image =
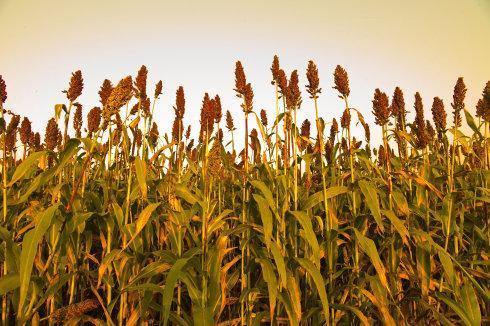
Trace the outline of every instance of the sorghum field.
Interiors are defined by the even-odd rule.
[[[147,86],[147,69],[143,65],[134,79],[129,75],[115,84],[106,79],[100,89],[100,105],[89,110],[77,101],[83,90],[82,72],[73,72],[66,92],[65,104],[57,104],[43,136],[31,129],[31,121],[8,106],[6,82],[0,77],[2,180],[0,247],[1,272],[0,285],[2,324],[219,325],[444,324],[478,325],[489,323],[490,157],[490,81],[484,86],[474,117],[465,106],[466,87],[462,77],[456,81],[452,103],[445,103],[437,97],[430,101],[432,117],[424,116],[424,103],[419,93],[408,96],[397,86],[392,97],[376,88],[370,109],[377,125],[368,125],[359,111],[349,106],[349,76],[341,66],[320,81],[316,64],[310,60],[305,78],[309,82],[302,93],[297,70],[288,75],[281,69],[276,55],[272,64],[270,90],[277,96],[267,112],[253,107],[253,91],[240,62],[236,62],[234,88],[243,112],[238,117],[222,111],[220,96],[207,94],[203,96],[198,138],[190,140],[191,128],[185,124],[185,88],[177,88],[174,107],[165,113],[153,110],[164,88],[160,80],[150,92]],[[337,92],[343,112],[322,109],[322,92]],[[172,131],[160,130],[153,117],[162,114],[175,116]],[[310,120],[297,121],[297,110],[309,110]],[[365,136],[362,140],[351,136],[352,128],[363,128]],[[382,139],[373,140],[371,147],[370,128],[379,128]]]

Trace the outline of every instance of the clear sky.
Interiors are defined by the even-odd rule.
[[[30,117],[36,130],[44,132],[46,122],[53,115],[55,103],[67,102],[61,91],[67,88],[71,72],[81,68],[85,81],[85,88],[80,100],[84,107],[84,117],[90,108],[98,104],[98,89],[105,77],[115,82],[129,74],[135,75],[142,63],[149,68],[149,94],[153,92],[153,84],[161,78],[164,83],[164,94],[155,109],[161,132],[170,130],[176,88],[184,85],[187,103],[185,123],[193,125],[193,135],[197,134],[201,102],[204,92],[219,93],[224,107],[232,112],[237,124],[242,120],[239,99],[234,96],[234,62],[241,59],[255,94],[255,108],[274,112],[274,94],[271,79],[270,67],[273,55],[278,53],[282,67],[289,73],[298,68],[301,86],[306,84],[305,68],[310,58],[318,64],[323,92],[320,99],[320,109],[325,120],[340,117],[343,105],[332,88],[334,67],[339,63],[348,71],[351,84],[350,104],[359,109],[371,123],[371,101],[376,86],[391,95],[398,84],[403,90],[408,108],[412,111],[414,92],[420,91],[424,101],[427,118],[431,119],[430,108],[433,96],[441,96],[449,111],[453,87],[458,77],[463,76],[468,89],[466,104],[472,113],[486,82],[490,77],[490,0],[482,0],[342,1],[289,1],[162,1],[92,0],[78,1],[56,0],[31,1],[21,0],[0,0],[0,71],[7,83],[8,94],[7,107]],[[304,90],[299,118],[315,119],[313,106]],[[372,133],[376,135],[376,128],[372,127]]]

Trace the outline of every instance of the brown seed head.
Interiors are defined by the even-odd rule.
[[[174,109],[176,117],[180,118],[181,119],[183,118],[185,111],[185,97],[184,90],[183,86],[179,86],[179,87],[176,92],[176,103]]]
[[[81,317],[88,312],[97,309],[100,303],[95,299],[88,299],[81,302],[69,305],[61,308],[53,312],[49,317],[50,321],[57,324],[64,324],[73,319],[76,319],[77,317]]]
[[[320,92],[321,94],[321,88],[319,88],[319,79],[317,66],[315,64],[311,59],[308,64],[306,76],[307,74],[308,84],[307,86],[306,84],[307,91],[310,95],[311,98],[315,98]]]
[[[73,73],[69,84],[69,88],[66,92],[67,98],[72,102],[74,102],[81,94],[84,87],[82,74],[80,70],[78,70]]]
[[[200,136],[200,140],[203,141],[205,140],[204,136],[210,137],[213,131],[214,123],[214,108],[215,104],[214,99],[210,99],[209,94],[206,92],[202,103],[200,125],[201,124]]]
[[[481,108],[477,109],[482,114],[480,115],[483,120],[487,122],[490,122],[490,81],[488,81],[483,91],[482,95],[481,104]]]
[[[6,84],[4,79],[3,78],[1,74],[0,77],[0,107],[1,105],[1,104],[5,103],[5,102],[7,98]]]
[[[267,127],[268,123],[267,113],[266,113],[265,109],[261,109],[260,113],[260,117],[262,125],[266,127]]]
[[[350,113],[348,109],[345,109],[341,118],[341,127],[345,129],[349,129],[350,127],[351,117]]]
[[[349,153],[349,148],[347,140],[345,137],[342,137],[341,142],[341,148],[344,153]]]
[[[427,135],[429,138],[429,140],[433,140],[435,137],[436,133],[429,120],[426,120],[426,129]]]
[[[447,115],[444,106],[443,100],[438,97],[434,97],[432,107],[431,109],[434,123],[436,128],[438,132],[443,132],[446,128],[446,119]]]
[[[19,127],[20,120],[20,116],[15,114],[13,114],[8,126],[7,127],[6,132],[9,133],[15,131],[17,131],[18,125]]]
[[[476,107],[476,116],[482,118],[484,114],[484,110],[485,110],[483,98],[482,98],[478,100]]]
[[[459,77],[456,84],[454,88],[453,97],[453,101],[452,105],[453,109],[453,121],[454,125],[456,128],[461,127],[462,124],[461,111],[464,107],[464,101],[466,93],[467,90],[462,77]]]
[[[32,132],[31,124],[30,120],[26,117],[24,117],[22,121],[21,126],[19,131],[20,135],[20,139],[23,145],[27,145],[31,136]]]
[[[149,117],[151,113],[151,109],[150,108],[151,106],[150,99],[147,97],[141,100],[141,111],[145,117]]]
[[[163,83],[160,79],[155,86],[154,98],[158,98],[162,93],[163,87]]]
[[[286,94],[286,99],[287,107],[290,109],[296,109],[300,107],[301,103],[301,93],[299,87],[299,82],[297,70],[294,70],[291,74]]]
[[[49,150],[54,150],[58,144],[58,136],[60,132],[56,121],[55,118],[51,118],[48,122],[46,129],[45,137],[45,141],[46,147]]]
[[[105,79],[98,93],[100,97],[100,101],[103,107],[105,107],[107,103],[107,101],[113,89],[113,86],[110,80],[106,79]]]
[[[186,148],[186,151],[189,152],[191,151],[194,145],[194,139],[190,140]]]
[[[91,134],[97,131],[99,127],[101,119],[101,115],[102,111],[99,107],[93,107],[89,112],[87,116],[87,129],[90,136],[91,136]]]
[[[305,119],[302,124],[301,127],[301,136],[305,138],[310,138],[311,124],[309,120],[307,119]]]
[[[81,136],[81,130],[83,122],[82,113],[82,105],[78,103],[76,103],[76,110],[74,116],[73,122],[73,126],[76,132],[76,138],[80,138]]]
[[[132,107],[130,111],[130,115],[134,115],[138,113],[138,111],[140,108],[141,103],[137,102],[139,103],[135,103]]]
[[[394,91],[394,92],[390,109],[391,111],[391,115],[396,118],[396,125],[398,130],[402,130],[405,124],[406,118],[406,114],[404,96],[402,90],[398,87],[396,87]]]
[[[232,116],[229,110],[227,110],[226,115],[226,128],[230,131],[232,131],[234,128],[234,124]]]
[[[284,122],[286,130],[291,131],[292,129],[292,120],[290,112],[286,112],[284,116]]]
[[[214,112],[215,122],[218,123],[221,121],[222,115],[222,110],[221,101],[219,95],[216,95],[214,99],[215,103]]]
[[[368,124],[366,123],[362,123],[362,125],[364,129],[366,142],[369,143],[370,143],[370,128]]]
[[[222,145],[218,142],[215,142],[210,150],[208,160],[208,168],[207,170],[209,174],[208,176],[210,176],[214,178],[218,178],[222,177],[223,169],[223,158],[221,154],[221,149]]]
[[[180,142],[182,138],[183,129],[183,125],[182,120],[177,117],[175,117],[172,128],[172,140],[175,142]]]
[[[339,129],[337,120],[334,118],[333,117],[332,124],[330,130],[330,136],[329,138],[332,144],[333,145],[335,141],[336,134],[337,134]]]
[[[425,148],[428,143],[428,139],[427,135],[426,130],[423,105],[421,96],[420,96],[419,92],[416,92],[415,97],[415,102],[414,106],[416,114],[414,124],[415,129],[417,138],[417,148],[421,149]]]
[[[153,149],[157,144],[159,136],[159,133],[157,124],[154,121],[150,130],[149,138],[150,144],[152,145]]]
[[[17,132],[20,121],[20,117],[21,116],[13,114],[11,119],[9,125],[7,126],[5,140],[5,145],[7,152],[11,151],[16,150]]]
[[[244,111],[245,112],[251,112],[253,109],[253,100],[254,94],[250,83],[249,83],[245,86],[243,95],[244,97],[244,103],[242,104],[242,108]]]
[[[121,80],[118,84],[112,91],[107,101],[107,105],[104,109],[103,115],[105,120],[109,120],[111,116],[118,112],[121,107],[127,103],[128,103],[132,96],[132,76],[127,76]]]
[[[326,161],[330,164],[333,162],[333,144],[330,139],[326,141],[324,147]]]
[[[381,166],[385,166],[386,160],[386,152],[383,145],[380,145],[379,148],[378,153],[377,151],[378,157],[378,165]]]
[[[146,98],[147,96],[146,91],[147,81],[147,77],[148,71],[145,65],[142,65],[139,70],[136,77],[135,82],[135,86],[137,90],[137,97],[142,98]]]
[[[375,118],[375,123],[381,126],[387,124],[390,114],[389,107],[389,103],[388,96],[383,92],[381,92],[377,87],[374,94],[374,98],[372,102],[373,104],[373,109],[372,113],[374,114]]]
[[[221,143],[223,140],[223,135],[224,137],[223,130],[220,128],[217,133],[217,137],[219,142]]]
[[[240,61],[236,61],[235,72],[235,91],[238,93],[237,96],[244,96],[246,91],[245,89],[247,84],[246,79],[246,78],[243,67]]]
[[[29,147],[30,145],[31,149],[38,150],[42,149],[41,148],[40,134],[37,131],[36,133],[32,132],[30,136],[29,143]]]
[[[349,82],[348,74],[347,73],[344,69],[344,68],[339,65],[337,65],[335,69],[334,76],[334,81],[335,85],[334,89],[337,89],[342,96],[344,97],[348,97],[350,93]]]
[[[272,80],[272,84],[276,84],[278,82],[280,66],[279,63],[279,59],[277,55],[274,55],[274,56],[271,68],[272,75],[273,79]]]
[[[141,147],[143,138],[143,135],[141,129],[137,128],[136,127],[135,134],[135,140],[134,140],[137,146],[137,147]]]
[[[284,70],[280,69],[279,68],[278,74],[278,78],[277,82],[278,84],[280,93],[283,95],[287,92],[288,83],[286,74],[285,74]]]

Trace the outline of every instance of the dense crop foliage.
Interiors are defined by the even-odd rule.
[[[479,325],[489,321],[489,316],[490,164],[490,81],[485,87],[474,118],[464,106],[466,88],[462,78],[457,81],[448,114],[441,99],[434,98],[432,106],[433,124],[425,118],[422,96],[416,92],[413,110],[415,117],[409,119],[402,90],[396,87],[392,99],[376,88],[371,106],[377,126],[369,126],[359,111],[349,106],[350,87],[347,72],[338,65],[329,83],[339,95],[344,111],[331,121],[323,120],[320,79],[314,62],[308,62],[306,91],[302,94],[296,69],[287,77],[275,56],[271,69],[276,101],[271,112],[254,110],[253,90],[239,61],[235,68],[235,90],[244,113],[234,117],[222,110],[220,96],[203,95],[199,138],[190,139],[190,127],[185,126],[185,88],[177,88],[172,133],[162,135],[154,121],[155,105],[164,89],[160,81],[151,95],[147,91],[147,69],[143,65],[135,78],[125,77],[115,85],[106,79],[100,89],[100,105],[85,113],[77,100],[83,91],[82,72],[74,72],[66,92],[66,104],[56,105],[54,117],[47,124],[44,139],[32,130],[30,121],[7,108],[7,87],[0,75],[2,205],[0,236],[0,287],[2,323],[58,324],[56,323],[212,325],[286,325],[355,324],[453,324]],[[299,107],[311,106],[312,121],[296,121]],[[371,149],[370,127],[381,130],[380,148]],[[366,139],[351,137],[351,127],[363,126]],[[243,123],[244,134],[239,135],[234,126]]]

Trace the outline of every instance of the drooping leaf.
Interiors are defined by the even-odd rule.
[[[147,171],[146,164],[138,155],[135,159],[135,166],[136,174],[141,193],[143,199],[147,199],[147,188],[146,177]]]
[[[304,258],[297,258],[298,263],[303,267],[312,278],[316,286],[323,308],[324,314],[326,322],[330,320],[330,312],[329,303],[325,287],[324,281],[319,269],[310,261]]]
[[[38,161],[42,156],[46,155],[46,151],[39,151],[31,154],[24,160],[17,167],[8,185],[8,187],[10,187],[16,182],[22,179],[25,175]]]
[[[270,246],[270,243],[272,239],[273,224],[272,215],[268,204],[266,199],[258,194],[253,194],[254,198],[258,205],[264,231],[265,245],[266,243],[267,248],[271,247]]]
[[[389,291],[389,287],[386,275],[386,270],[379,256],[376,246],[373,241],[367,237],[363,235],[356,229],[354,229],[356,237],[359,243],[360,248],[367,254],[376,270],[378,278],[383,286]]]
[[[358,183],[361,190],[366,200],[366,204],[369,208],[379,228],[384,232],[384,227],[382,223],[381,213],[380,208],[377,192],[375,187],[370,183],[365,180],[360,180]]]
[[[22,249],[20,257],[20,269],[19,276],[20,290],[18,308],[18,313],[23,317],[23,309],[27,294],[30,282],[33,265],[38,246],[44,235],[51,225],[52,219],[60,204],[58,203],[39,213],[36,226],[33,229],[26,233],[22,243]]]

